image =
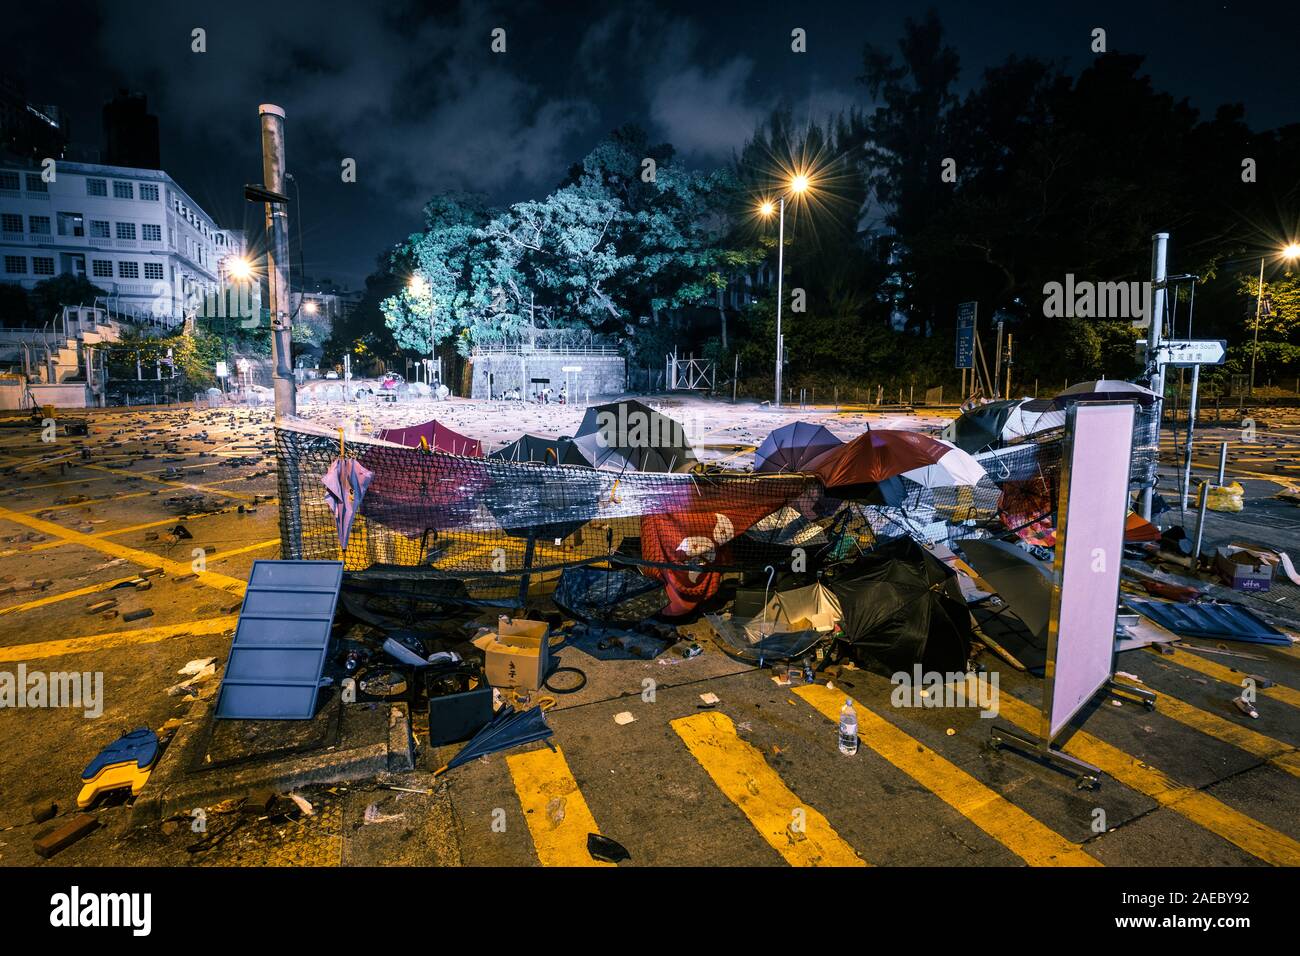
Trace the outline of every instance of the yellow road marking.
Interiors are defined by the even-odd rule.
[[[765,761],[761,752],[739,737],[731,719],[718,711],[705,711],[674,720],[670,724],[720,790],[743,812],[760,834],[789,864],[797,866],[866,866],[864,862],[816,809],[806,806]],[[804,839],[795,839],[791,827],[802,818]]]
[[[1246,674],[1179,648],[1173,648],[1173,655],[1158,654],[1153,648],[1151,652],[1178,665],[1231,685],[1241,687]],[[1275,683],[1272,687],[1256,689],[1259,695],[1280,701],[1293,707],[1300,707],[1300,691]]]
[[[235,626],[235,616],[224,616],[195,622],[138,629],[67,639],[0,647],[0,663],[36,660],[121,647],[156,643],[183,636],[200,636],[220,633]]]
[[[861,742],[933,793],[993,838],[1032,866],[1101,866],[1099,862],[1074,843],[1054,831],[964,771],[855,700]],[[831,721],[837,722],[846,694],[820,685],[805,685],[793,691]]]
[[[1300,757],[1295,746],[1272,738],[1175,698],[1164,692],[1158,692],[1157,712],[1205,734],[1212,736],[1252,754],[1266,759],[1295,776],[1300,776]],[[1117,681],[1132,686],[1143,686],[1125,678],[1117,677]]]
[[[1300,866],[1300,842],[1255,820],[1204,792],[1179,783],[1168,775],[1086,732],[1077,729],[1070,737],[1064,748],[1066,752],[1097,767],[1121,783],[1148,796],[1168,808],[1262,860],[1275,865]],[[999,715],[1030,733],[1038,733],[1043,722],[1040,710],[1006,692],[998,694]]]
[[[179,576],[191,573],[190,565],[112,542],[87,534],[66,529],[57,524],[14,512],[0,505],[0,518],[24,525],[36,531],[96,550],[114,557],[120,557],[146,567],[161,567],[169,573]],[[204,571],[198,573],[198,580],[215,588],[242,595],[245,589],[245,582],[214,572]]]
[[[562,752],[544,748],[508,756],[506,760],[540,863],[544,866],[613,866],[592,858],[587,849],[587,834],[600,832]]]
[[[138,576],[133,575],[126,577],[120,578],[44,597],[16,605],[0,608],[0,616],[17,613],[42,607],[70,599],[99,592],[106,591],[119,584],[134,580]]]

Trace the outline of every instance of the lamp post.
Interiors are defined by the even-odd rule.
[[[1255,385],[1259,326],[1262,313],[1262,297],[1266,256],[1261,256],[1257,292],[1257,305],[1253,333],[1250,379],[1250,392],[1252,396]],[[1292,242],[1279,251],[1279,256],[1288,261],[1294,261],[1300,257],[1300,243]]]
[[[775,208],[772,200],[767,200],[762,203],[759,210],[764,217],[770,217],[774,211],[778,212],[779,219],[778,234],[778,268],[776,324],[775,395],[774,407],[781,407],[783,359],[784,355],[782,328],[784,227],[785,209],[785,192],[777,197]],[[796,197],[806,192],[810,185],[808,177],[805,173],[797,173],[792,176],[788,186],[788,192]]]
[[[436,363],[436,333],[435,312],[432,285],[417,273],[411,277],[408,287],[412,295],[421,295],[427,288],[430,300],[430,359],[426,374],[426,384],[432,388],[432,374],[433,368]]]

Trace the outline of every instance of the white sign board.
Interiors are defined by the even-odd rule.
[[[1128,511],[1129,477],[1135,407],[1132,403],[1079,403],[1068,408],[1066,424],[1067,448],[1061,470],[1054,577],[1045,678],[1043,739],[1048,745],[1060,730],[1111,678],[1125,525]]]
[[[218,361],[216,364],[216,376],[223,379],[229,376],[229,372],[226,361]]]
[[[1173,366],[1212,365],[1224,364],[1226,357],[1226,340],[1171,340],[1161,344],[1157,350],[1156,359],[1159,364]]]

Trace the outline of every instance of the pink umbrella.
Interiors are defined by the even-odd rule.
[[[373,477],[374,473],[354,459],[342,457],[335,460],[321,479],[327,491],[327,503],[335,519],[341,549],[346,550],[352,524],[356,513],[360,508],[363,497]]]

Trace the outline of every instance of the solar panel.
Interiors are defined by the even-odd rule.
[[[343,562],[259,560],[254,563],[215,709],[216,718],[239,719],[287,719],[301,720],[312,719],[343,573]]]

